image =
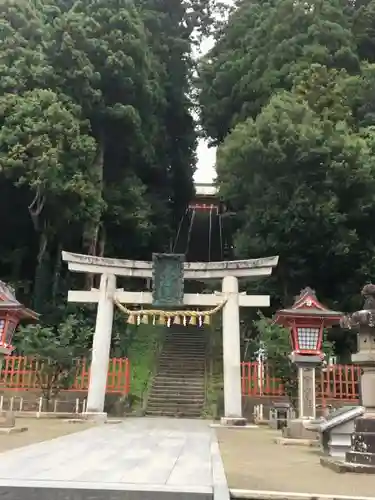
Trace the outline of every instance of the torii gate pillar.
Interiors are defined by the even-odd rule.
[[[105,418],[104,408],[110,353],[114,308],[114,304],[113,300],[116,292],[116,277],[112,274],[102,274],[101,277],[95,330],[93,340],[89,387],[86,412],[97,417],[101,415]]]
[[[223,308],[223,313],[222,320],[223,326],[222,330],[223,334],[223,353],[224,385],[224,406],[225,416],[221,421],[226,424],[239,424],[243,421],[242,414],[241,374],[240,330],[239,305],[239,294],[238,279],[233,276],[224,276],[222,283],[222,292],[227,297],[227,301]]]

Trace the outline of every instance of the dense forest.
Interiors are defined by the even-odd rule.
[[[375,90],[375,1],[318,0],[304,1],[294,0],[238,1],[228,20],[215,34],[215,45],[200,63],[198,84],[202,127],[211,144],[218,146],[217,169],[220,194],[231,206],[236,227],[235,247],[238,256],[247,258],[279,254],[280,262],[272,280],[262,284],[272,293],[275,307],[288,303],[306,285],[315,288],[321,300],[340,310],[352,310],[360,305],[360,288],[375,276]]]
[[[169,251],[180,220],[194,191],[193,178],[196,162],[196,145],[200,133],[217,149],[218,192],[230,209],[235,257],[246,258],[280,255],[280,263],[273,277],[250,288],[272,294],[274,309],[289,302],[307,284],[317,290],[320,299],[336,309],[348,311],[359,306],[359,288],[375,276],[375,0],[350,1],[340,0],[242,0],[231,6],[229,16],[223,16],[223,5],[212,0],[6,0],[1,4],[0,57],[0,208],[1,212],[0,277],[15,286],[18,296],[42,314],[42,325],[56,325],[49,333],[55,336],[67,314],[66,291],[74,279],[61,264],[61,249],[96,255],[148,259],[153,251]],[[212,34],[215,46],[197,62],[193,56],[202,39]],[[69,331],[76,330],[77,310],[70,320]],[[89,276],[78,285],[90,288],[94,280]]]
[[[168,0],[108,1],[33,0],[21,1],[3,1],[1,6],[0,95],[0,208],[2,216],[2,235],[0,241],[0,274],[3,280],[11,282],[21,294],[32,296],[34,308],[43,312],[45,303],[56,298],[62,288],[61,249],[96,255],[149,258],[151,252],[168,249],[178,221],[192,195],[197,136],[192,111],[191,81],[194,68],[192,54],[194,46],[209,26],[210,4],[204,0],[189,0],[178,2]]]
[[[149,259],[152,252],[169,250],[179,220],[193,194],[193,177],[196,161],[197,131],[193,116],[194,100],[191,83],[195,69],[193,51],[213,25],[210,0],[105,0],[4,0],[0,7],[0,203],[1,222],[0,253],[0,278],[14,287],[18,298],[41,314],[38,325],[19,331],[16,345],[19,352],[70,359],[90,352],[95,308],[80,308],[68,305],[66,300],[68,288],[90,288],[95,283],[92,276],[70,275],[60,259],[62,249],[93,255]],[[116,353],[122,330],[116,329],[113,348],[116,355],[126,355],[125,347]]]

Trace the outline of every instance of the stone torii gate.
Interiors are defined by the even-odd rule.
[[[183,303],[187,306],[215,306],[225,302],[223,309],[223,355],[224,377],[224,403],[225,421],[242,421],[241,369],[240,348],[240,307],[269,307],[271,298],[267,295],[249,295],[239,292],[238,278],[255,279],[271,275],[273,268],[278,264],[278,256],[258,259],[202,263],[184,263],[183,268],[184,279],[197,280],[222,279],[222,291],[211,294],[184,294]],[[103,415],[110,353],[114,307],[114,300],[126,304],[152,304],[152,294],[148,292],[129,292],[116,288],[116,276],[121,276],[152,279],[152,262],[98,257],[65,252],[61,256],[68,265],[69,271],[101,275],[100,288],[89,291],[69,291],[68,302],[98,303],[96,323],[93,341],[92,358],[87,403],[87,413],[99,416]]]

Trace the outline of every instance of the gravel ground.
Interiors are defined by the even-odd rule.
[[[5,451],[35,443],[50,440],[61,436],[78,432],[91,427],[94,424],[88,423],[70,423],[60,419],[42,419],[16,418],[16,427],[27,427],[28,431],[20,433],[10,434],[0,434],[0,453]]]
[[[234,489],[260,490],[290,492],[343,495],[350,495],[375,497],[375,476],[360,474],[338,474],[328,469],[322,467],[319,463],[319,452],[315,449],[298,446],[284,446],[274,443],[273,439],[280,436],[280,432],[261,428],[257,429],[232,429],[218,428],[216,430],[229,486]]]

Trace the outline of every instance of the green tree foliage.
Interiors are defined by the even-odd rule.
[[[242,223],[237,238],[237,249],[243,255],[257,256],[279,254],[281,262],[278,275],[281,304],[290,301],[294,294],[307,283],[319,284],[319,292],[325,297],[340,298],[340,287],[355,279],[356,270],[367,269],[370,276],[372,270],[368,266],[374,242],[366,229],[374,216],[374,163],[371,149],[366,139],[351,131],[345,122],[334,123],[324,119],[304,102],[290,93],[274,96],[255,120],[249,119],[237,126],[224,142],[219,151],[217,167],[221,192],[231,203]],[[358,263],[353,270],[352,262]]]
[[[295,78],[313,64],[319,64],[332,68],[343,68],[352,73],[358,70],[359,64],[349,20],[345,10],[345,3],[340,0],[329,0],[325,2],[314,0],[307,2],[291,0],[283,0],[276,2],[239,2],[227,24],[217,35],[217,43],[202,61],[200,71],[200,99],[202,111],[202,124],[207,134],[215,144],[221,143],[230,130],[238,123],[250,116],[255,117],[274,92],[291,89]]]
[[[290,305],[298,291],[307,285],[314,287],[322,301],[338,310],[350,310],[361,306],[358,293],[363,283],[373,279],[375,268],[375,240],[371,229],[375,214],[374,153],[374,68],[373,45],[375,41],[372,1],[350,3],[337,0],[299,2],[294,0],[238,2],[227,23],[216,32],[214,48],[200,61],[198,84],[200,89],[201,125],[212,144],[219,145],[217,158],[218,184],[220,194],[236,214],[234,230],[235,252],[242,258],[280,255],[280,262],[273,276],[261,285],[251,285],[259,292],[266,288],[273,296],[273,308]],[[341,354],[353,348],[351,337],[336,331],[331,333]]]
[[[61,390],[69,388],[79,375],[84,359],[89,356],[92,332],[86,324],[72,315],[68,315],[61,323],[53,326],[47,326],[40,324],[24,326],[19,329],[15,340],[18,350],[24,355],[28,356],[35,366],[37,382],[47,402],[56,397]]]
[[[198,37],[209,28],[210,0],[196,0],[169,2],[114,0],[65,1],[61,0],[6,0],[1,4],[0,103],[0,205],[3,236],[0,242],[0,273],[3,279],[17,284],[20,299],[30,301],[46,321],[50,316],[50,307],[58,307],[74,281],[89,288],[95,283],[91,276],[83,284],[78,277],[71,278],[61,264],[61,250],[128,258],[150,258],[151,252],[167,250],[171,235],[192,194],[196,139],[195,125],[191,114],[193,105],[190,81],[194,70],[192,51]]]
[[[285,394],[295,409],[297,407],[298,393],[298,386],[297,367],[289,357],[291,351],[290,330],[273,323],[270,319],[261,315],[254,323],[256,334],[254,341],[254,345],[258,347],[261,345],[265,346],[265,362],[271,376],[276,378],[277,383],[281,384]]]

